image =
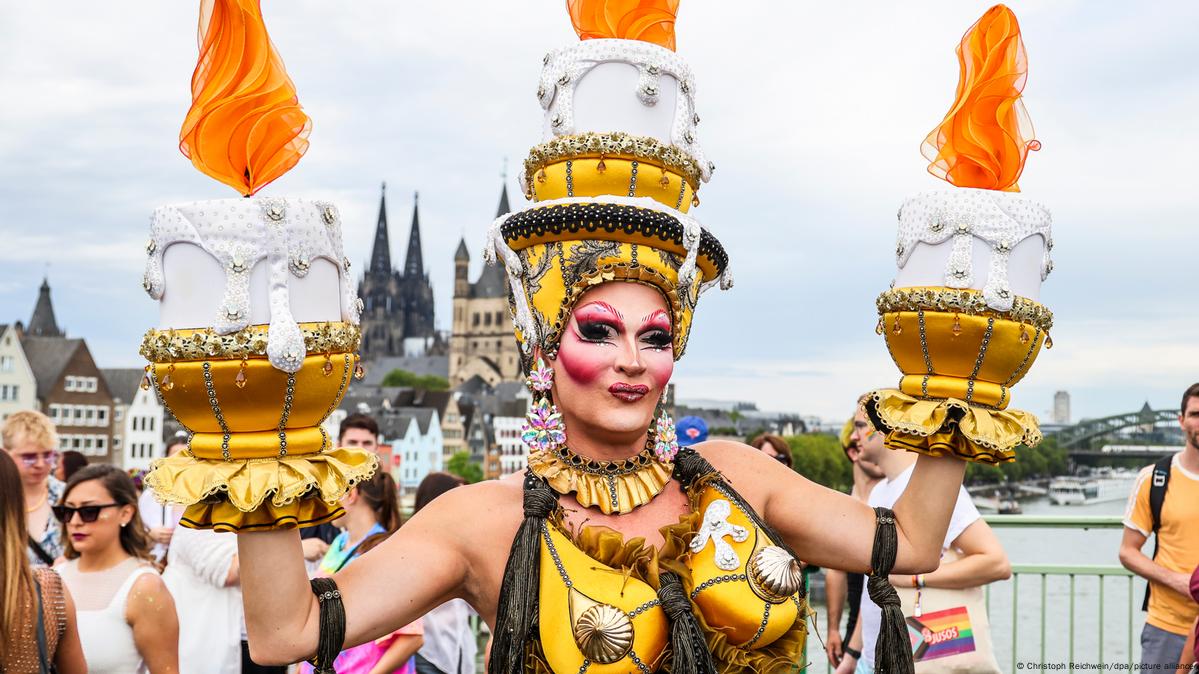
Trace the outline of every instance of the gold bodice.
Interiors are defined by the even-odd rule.
[[[692,512],[661,531],[666,542],[661,551],[646,547],[642,538],[624,542],[619,533],[603,527],[586,527],[573,539],[551,520],[544,524],[541,532],[539,642],[527,669],[541,671],[599,674],[646,674],[659,671],[669,656],[670,625],[657,597],[658,570],[669,570],[679,574],[719,670],[724,671],[795,672],[802,663],[807,611],[800,571],[793,558],[769,538],[719,485],[700,487],[691,497]]]

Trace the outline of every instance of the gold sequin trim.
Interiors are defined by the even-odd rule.
[[[538,171],[552,164],[569,159],[597,156],[625,157],[655,163],[686,178],[693,190],[697,190],[702,176],[701,168],[697,161],[683,150],[673,145],[663,143],[654,138],[632,135],[622,132],[603,133],[588,132],[580,134],[558,137],[550,141],[533,147],[524,163],[523,185],[527,191]]]
[[[155,363],[195,360],[252,358],[267,356],[268,325],[253,325],[233,333],[221,335],[211,329],[195,330],[163,330],[151,329],[144,336],[139,353],[148,360]],[[359,345],[361,333],[359,326],[344,322],[300,323],[307,354],[342,353],[355,351]]]
[[[1007,311],[998,311],[989,307],[980,291],[969,289],[935,288],[897,288],[882,292],[876,302],[880,315],[904,311],[934,311],[963,313],[969,315],[990,316],[1027,324],[1048,332],[1053,324],[1053,314],[1046,306],[1026,298],[1015,296],[1012,308]]]

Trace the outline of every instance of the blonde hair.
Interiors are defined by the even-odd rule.
[[[55,426],[45,414],[32,410],[21,410],[8,416],[0,433],[0,438],[5,448],[12,450],[20,440],[31,442],[46,450],[57,450],[59,445]]]
[[[16,464],[6,452],[0,452],[0,573],[4,574],[0,582],[0,639],[0,663],[6,661],[14,645],[11,640],[17,635],[12,629],[26,622],[34,591],[33,581],[29,562],[26,555],[27,535],[24,507],[24,494]]]

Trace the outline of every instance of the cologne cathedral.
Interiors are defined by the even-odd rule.
[[[421,356],[434,349],[437,343],[434,321],[434,300],[433,291],[423,265],[419,220],[419,198],[415,197],[411,226],[406,255],[402,269],[393,268],[391,260],[386,203],[386,187],[384,183],[381,197],[376,231],[370,261],[358,288],[358,295],[363,301],[361,354],[366,359],[393,356]]]

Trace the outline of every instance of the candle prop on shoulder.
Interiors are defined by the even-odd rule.
[[[874,391],[866,401],[866,410],[877,428],[886,432],[888,446],[994,464],[1015,460],[1015,446],[1036,444],[1042,438],[1036,416],[1010,407],[1013,386],[1026,375],[1042,348],[1051,348],[1052,313],[1039,302],[1040,286],[1052,269],[1051,215],[1044,205],[1019,193],[1017,185],[1029,153],[1040,148],[1020,97],[1027,77],[1027,61],[1016,17],[1006,6],[998,5],[988,10],[963,38],[959,46],[960,77],[956,98],[944,121],[926,137],[921,151],[930,162],[929,172],[954,186],[950,189],[922,193],[907,200],[899,210],[899,235],[895,252],[898,269],[892,288],[878,297],[879,331],[903,376],[897,389]]]
[[[358,357],[360,304],[350,283],[350,261],[344,256],[339,212],[333,204],[308,199],[252,196],[296,165],[307,148],[311,124],[264,26],[258,0],[204,0],[201,5],[200,55],[192,81],[193,101],[180,134],[180,149],[199,170],[248,197],[177,204],[155,209],[143,287],[160,305],[159,325],[146,334],[140,351],[149,361],[143,386],[155,388],[164,405],[190,433],[186,452],[156,462],[146,481],[162,502],[186,506],[183,525],[222,530],[252,530],[316,524],[341,515],[339,501],[349,487],[375,472],[378,457],[360,450],[337,447],[320,425],[338,405],[354,375],[362,376]]]

